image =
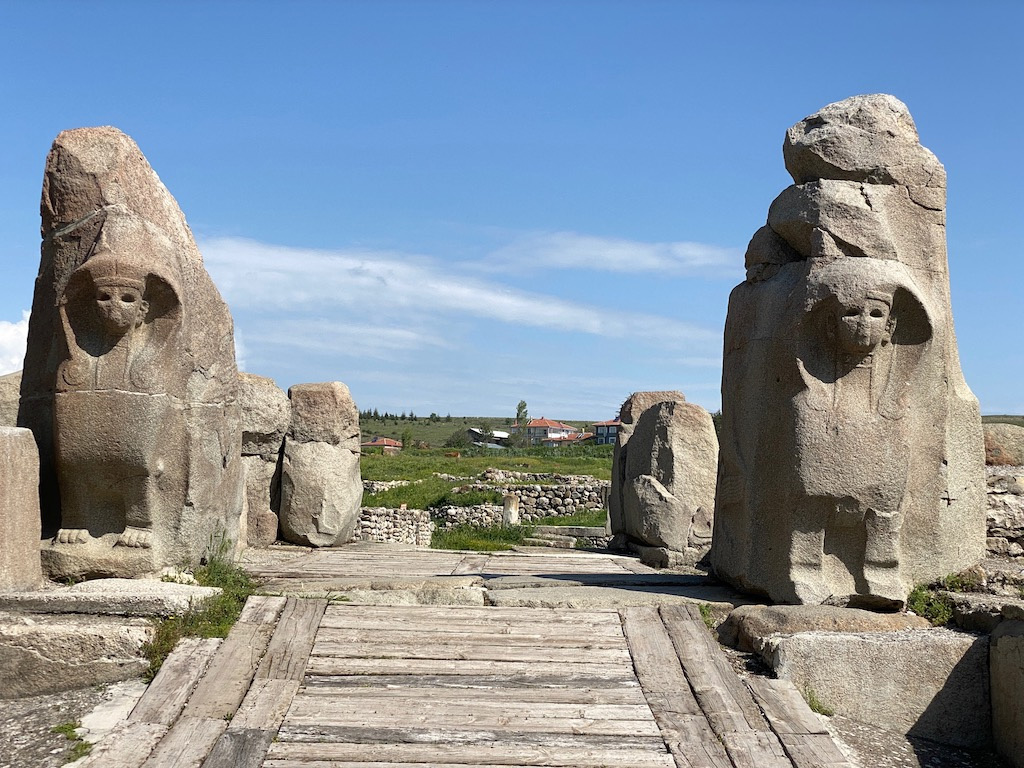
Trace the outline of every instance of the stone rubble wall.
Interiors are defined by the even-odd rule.
[[[997,466],[986,468],[988,510],[987,508],[987,547],[989,554],[998,556],[1021,557],[1024,553],[1024,467]]]
[[[412,481],[407,480],[381,481],[367,480],[362,480],[364,494],[375,494],[398,487],[408,486]]]
[[[389,543],[398,543],[429,547],[435,524],[431,519],[429,511],[413,509],[395,509],[380,507],[362,507],[359,520],[357,536],[359,540]]]

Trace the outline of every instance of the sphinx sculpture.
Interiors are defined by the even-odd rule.
[[[182,213],[132,140],[112,127],[67,131],[58,136],[48,158],[43,191],[42,260],[36,286],[21,393],[19,425],[32,428],[41,452],[40,493],[44,536],[53,539],[42,551],[44,569],[51,578],[142,575],[189,563],[244,542],[240,412],[230,313],[209,278]]]
[[[902,606],[912,586],[965,568],[981,558],[985,546],[983,452],[978,404],[962,378],[953,330],[945,247],[945,171],[934,155],[922,146],[906,106],[890,95],[857,96],[828,106],[789,129],[784,146],[785,163],[795,182],[771,204],[767,225],[754,234],[747,252],[747,279],[732,291],[726,324],[723,376],[723,421],[711,562],[716,573],[735,585],[781,602],[850,604],[890,609]]]

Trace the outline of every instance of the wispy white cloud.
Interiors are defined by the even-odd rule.
[[[649,272],[675,276],[737,277],[742,273],[743,255],[738,249],[687,241],[667,242],[645,242],[564,232],[535,233],[523,236],[491,253],[482,263],[482,269],[493,271],[537,271],[545,269],[578,269],[628,273]]]
[[[341,357],[381,359],[395,359],[399,355],[410,351],[451,346],[446,340],[436,335],[409,328],[296,317],[268,324],[262,324],[258,334],[261,342],[269,346],[326,353]]]
[[[356,312],[362,317],[405,318],[409,327],[422,330],[424,322],[448,315],[472,316],[512,324],[614,338],[636,338],[675,346],[717,342],[718,332],[663,316],[617,311],[539,293],[523,291],[468,274],[465,269],[422,256],[381,251],[339,250],[316,250],[266,244],[239,238],[215,238],[200,242],[206,264],[229,304],[267,312],[272,310],[304,315],[322,315],[326,308]]]
[[[16,322],[0,321],[0,374],[12,373],[22,368],[26,349],[28,325],[30,311],[23,310],[21,320]]]

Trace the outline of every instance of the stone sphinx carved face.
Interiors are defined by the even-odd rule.
[[[96,285],[95,294],[95,302],[100,319],[108,333],[118,336],[122,336],[129,331],[140,326],[143,322],[149,309],[149,303],[143,297],[143,289],[133,281],[112,281],[108,280]]]
[[[891,335],[891,302],[880,296],[868,294],[858,299],[838,302],[836,312],[836,329],[838,346],[845,352],[863,355],[869,354],[881,344],[888,341]]]

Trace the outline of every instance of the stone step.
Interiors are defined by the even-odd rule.
[[[534,527],[535,534],[552,534],[577,537],[604,537],[606,533],[605,527],[583,526],[539,525]]]
[[[523,539],[523,544],[531,546],[537,546],[558,548],[571,549],[575,548],[576,539],[572,537],[527,537]]]

